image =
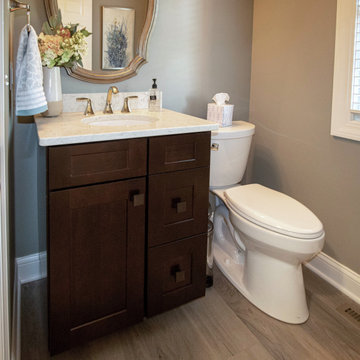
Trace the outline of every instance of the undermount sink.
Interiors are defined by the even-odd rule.
[[[83,122],[89,125],[98,126],[128,126],[143,125],[147,125],[157,120],[157,118],[152,116],[145,115],[129,114],[111,114],[109,115],[100,115],[82,119],[82,123]]]

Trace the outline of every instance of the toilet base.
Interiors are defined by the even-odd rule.
[[[239,262],[235,262],[232,257],[230,257],[228,253],[223,250],[218,244],[214,244],[213,250],[214,254],[214,260],[216,264],[219,269],[223,274],[241,294],[251,301],[249,298],[250,296],[243,283],[243,274],[244,266],[243,259]]]
[[[287,309],[275,305],[273,300],[270,294],[265,298],[258,295],[254,296],[248,289],[244,283],[245,254],[241,251],[233,244],[227,240],[223,240],[220,245],[216,242],[214,242],[213,249],[215,262],[219,269],[238,291],[255,306],[268,315],[278,320],[292,324],[302,324],[309,318],[309,312],[306,304],[305,295],[305,290],[303,284],[297,284],[299,295],[295,302],[296,304],[288,303],[289,308]],[[279,293],[284,293],[284,286],[279,278],[279,281],[272,286],[273,293],[278,297]],[[266,265],[263,269],[266,275]],[[295,282],[298,280],[294,278]]]

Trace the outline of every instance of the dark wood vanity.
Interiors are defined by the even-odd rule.
[[[151,316],[173,308],[205,294],[206,246],[210,145],[210,132],[195,133],[48,147],[48,262],[49,284],[49,351],[54,354],[86,341],[120,329],[140,321],[146,316]]]

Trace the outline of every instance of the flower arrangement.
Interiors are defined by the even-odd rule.
[[[49,68],[58,67],[71,67],[77,64],[82,65],[82,56],[86,55],[87,47],[86,37],[92,34],[85,29],[77,30],[79,24],[69,24],[64,26],[62,23],[62,19],[60,9],[57,15],[49,18],[49,21],[44,23],[42,27],[42,31],[39,35],[38,42],[42,63],[42,65]]]

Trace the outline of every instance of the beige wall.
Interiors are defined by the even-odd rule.
[[[309,207],[323,222],[326,232],[326,241],[324,252],[360,274],[360,143],[330,136],[330,129],[336,8],[336,0],[254,0],[254,13],[250,119],[256,126],[256,131],[251,180],[281,191],[299,200]]]

